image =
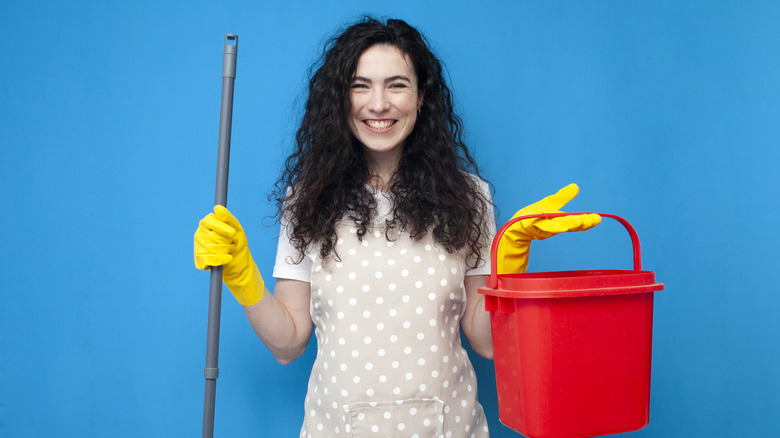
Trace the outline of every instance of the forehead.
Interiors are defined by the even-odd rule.
[[[416,78],[413,64],[410,57],[394,46],[386,44],[379,44],[370,47],[361,54],[358,60],[355,75],[368,78],[383,78],[401,75],[411,78]]]

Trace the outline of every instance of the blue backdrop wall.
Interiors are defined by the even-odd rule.
[[[422,29],[447,65],[471,145],[494,188],[502,222],[517,209],[575,181],[582,192],[568,209],[617,213],[635,224],[642,243],[644,263],[667,288],[656,294],[651,423],[635,437],[771,436],[780,430],[780,380],[778,218],[780,139],[780,5],[771,1],[418,2],[288,2],[210,1],[59,2],[6,0],[0,3],[2,194],[0,265],[4,267],[0,306],[0,437],[189,437],[201,434],[208,274],[193,269],[191,233],[213,202],[223,37],[228,32],[240,35],[233,126],[229,206],[244,221],[256,259],[269,282],[277,231],[267,196],[279,171],[296,124],[307,70],[327,36],[362,13],[403,18]],[[215,436],[297,436],[314,346],[291,366],[279,366],[253,334],[239,307],[228,293],[224,299]],[[631,267],[629,242],[619,226],[606,222],[596,230],[534,244],[531,270]],[[518,436],[499,423],[492,362],[475,357],[483,400],[494,437]]]

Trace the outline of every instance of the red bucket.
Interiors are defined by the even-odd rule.
[[[491,271],[486,287],[478,289],[485,297],[485,306],[491,316],[500,422],[529,438],[590,437],[638,430],[649,424],[649,409],[653,306],[654,292],[664,289],[664,284],[655,282],[655,272],[642,270],[639,240],[633,227],[623,218],[608,214],[601,215],[618,221],[627,229],[633,244],[634,270],[596,270],[510,274],[497,275],[497,248],[502,235],[510,225],[519,220],[541,217],[548,218],[582,213],[560,213],[517,217],[506,223],[494,238],[491,251]]]

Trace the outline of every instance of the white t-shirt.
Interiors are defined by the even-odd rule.
[[[314,262],[319,255],[319,247],[308,248],[301,263],[294,263],[301,257],[296,248],[291,244],[287,220],[282,219],[273,275],[273,277],[297,280],[311,283],[311,276]],[[381,222],[389,218],[392,210],[392,200],[389,194],[372,189],[377,203],[377,214],[373,221]],[[484,245],[479,266],[466,272],[466,276],[479,275],[490,275],[490,244]],[[492,240],[496,231],[493,211],[489,208],[486,213],[490,216],[487,221],[489,228],[489,235]],[[488,184],[479,179],[478,184],[486,200],[491,200]]]

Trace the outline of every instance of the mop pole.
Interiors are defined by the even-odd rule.
[[[232,117],[233,95],[233,89],[235,78],[238,36],[233,34],[225,34],[222,76],[222,90],[219,132],[215,198],[215,205],[226,206]],[[218,360],[222,283],[222,266],[211,267],[206,356],[206,363],[204,371],[205,381],[205,393],[203,427],[203,437],[211,438],[213,434],[216,387],[216,380],[218,376]]]

